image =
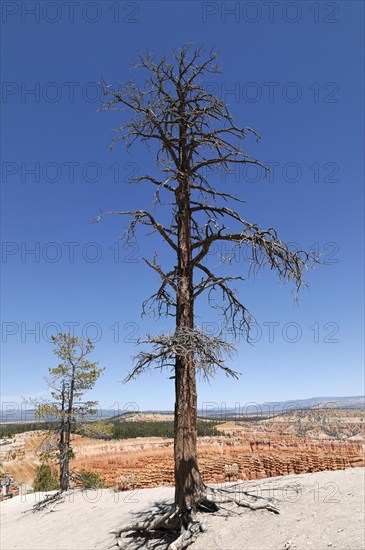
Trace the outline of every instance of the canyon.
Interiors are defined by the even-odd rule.
[[[364,466],[364,410],[350,411],[302,411],[260,420],[236,418],[221,422],[217,427],[220,435],[198,437],[198,458],[203,480],[208,483],[219,483],[231,480],[252,480],[272,477]],[[121,490],[148,488],[173,485],[173,439],[159,437],[149,437],[115,440],[101,440],[73,435],[73,446],[75,457],[71,462],[71,467],[77,471],[83,468],[89,471],[98,472],[105,478],[107,486],[115,486]],[[18,434],[0,445],[1,471],[9,472],[18,483],[24,483],[31,487],[39,460],[38,455],[39,446],[48,436],[46,432],[35,431]],[[139,421],[144,416],[140,412]],[[156,415],[152,421],[160,418]]]

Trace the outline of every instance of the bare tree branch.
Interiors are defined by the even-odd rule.
[[[219,368],[223,370],[227,376],[238,378],[238,373],[225,365],[223,359],[224,355],[232,356],[235,349],[234,344],[226,342],[220,338],[210,336],[199,329],[190,329],[186,326],[178,329],[173,333],[159,335],[154,337],[150,336],[146,339],[142,339],[137,342],[140,344],[148,344],[152,345],[152,351],[148,352],[141,352],[135,356],[136,365],[124,380],[126,382],[137,377],[154,366],[154,368],[162,369],[167,367],[174,368],[176,356],[184,356],[193,354],[196,367],[203,377],[207,379],[213,376]]]
[[[139,210],[135,211],[115,211],[101,212],[95,220],[97,223],[104,217],[110,215],[125,215],[134,216],[133,220],[130,223],[128,231],[130,234],[134,234],[136,224],[139,223],[145,225],[154,227],[160,234],[170,246],[172,248],[177,252],[177,246],[171,238],[170,235],[174,237],[177,236],[175,232],[159,223],[155,220],[151,213],[143,210]]]

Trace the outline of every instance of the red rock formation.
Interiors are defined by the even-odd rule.
[[[238,464],[238,479],[247,480],[325,470],[343,469],[348,467],[365,465],[364,461],[362,445],[358,443],[339,443],[326,441],[314,442],[292,436],[288,439],[273,437],[258,440],[241,438],[231,439],[225,437],[217,438],[201,438],[199,444],[199,462],[204,481],[217,483],[226,481],[225,466]],[[94,471],[100,471],[109,485],[113,485],[118,476],[130,476],[136,488],[151,487],[173,484],[173,442],[154,442],[151,446],[146,444],[142,450],[138,440],[129,440],[129,449],[122,448],[118,451],[114,448],[108,451],[105,443],[103,452],[95,455],[91,453],[75,459],[71,465],[76,468],[84,468]]]
[[[347,468],[354,466],[364,466],[364,446],[361,434],[361,418],[352,412],[353,418],[345,414],[323,418],[319,426],[316,412],[300,416],[297,412],[290,418],[278,417],[262,422],[246,422],[238,425],[232,421],[218,427],[224,435],[217,437],[200,437],[198,450],[200,467],[204,481],[218,483],[226,481],[226,466],[238,464],[237,479],[250,480],[268,477]],[[72,468],[99,471],[106,479],[108,485],[114,486],[117,478],[121,478],[121,485],[126,488],[130,483],[130,488],[154,487],[173,484],[173,440],[163,438],[141,438],[122,440],[103,441],[75,436],[73,444],[76,457],[71,463]],[[16,456],[6,455],[3,467],[12,474],[17,481],[31,484],[37,463],[36,448],[44,438],[44,434],[36,432],[15,436],[18,443]],[[337,438],[329,436],[327,432],[338,434]],[[303,428],[304,424],[311,429]]]

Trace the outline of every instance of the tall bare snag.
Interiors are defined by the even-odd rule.
[[[276,272],[281,280],[293,282],[297,291],[303,284],[303,271],[317,261],[314,256],[304,251],[291,251],[274,228],[264,229],[257,224],[246,221],[240,212],[242,200],[211,183],[216,169],[228,171],[235,165],[254,164],[267,171],[264,165],[244,152],[240,144],[249,136],[259,140],[256,130],[235,125],[226,104],[205,89],[202,77],[219,71],[216,61],[217,55],[213,50],[206,56],[201,49],[194,49],[189,45],[172,52],[171,58],[154,59],[151,55],[140,55],[136,67],[148,74],[143,88],[134,82],[114,86],[103,83],[104,95],[101,110],[130,111],[133,117],[119,127],[114,142],[125,141],[128,148],[138,140],[154,148],[160,179],[151,172],[133,179],[135,183],[151,184],[154,189],[154,203],[171,214],[171,224],[162,223],[156,216],[157,209],[101,212],[97,221],[110,213],[130,217],[127,233],[128,238],[133,238],[137,226],[143,225],[157,233],[176,258],[173,266],[165,268],[156,256],[144,259],[147,265],[158,274],[160,281],[158,289],[143,305],[144,312],[151,308],[159,315],[170,315],[176,320],[174,333],[151,336],[139,342],[152,345],[151,349],[137,354],[135,365],[127,380],[137,376],[150,367],[173,368],[175,383],[175,507],[162,518],[153,518],[132,527],[139,529],[173,528],[180,534],[170,549],[184,548],[192,542],[202,525],[196,518],[197,510],[216,510],[216,496],[202,481],[197,458],[197,402],[196,379],[197,370],[208,378],[221,368],[228,376],[238,377],[224,362],[224,355],[232,352],[233,346],[220,337],[210,337],[195,325],[195,306],[197,298],[205,292],[212,307],[219,307],[227,328],[248,336],[253,318],[232,286],[232,281],[243,277],[223,276],[215,273],[207,258],[214,243],[227,242],[233,247],[244,247],[250,272],[255,272],[266,265]],[[260,501],[253,503],[243,499],[239,503],[250,507],[276,509],[269,503]],[[212,297],[218,290],[221,300],[220,306]]]

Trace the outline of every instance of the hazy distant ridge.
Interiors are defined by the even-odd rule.
[[[226,413],[254,414],[267,413],[277,413],[289,411],[295,409],[307,409],[319,407],[336,408],[365,408],[365,396],[331,396],[327,397],[313,397],[305,399],[297,399],[278,402],[272,401],[259,404],[240,404],[240,410],[230,407],[223,409],[219,403],[215,404],[214,403],[204,404],[198,411],[199,416],[220,416]],[[34,410],[17,410],[3,402],[1,409],[1,413],[0,422],[11,422],[15,423],[24,422],[35,422]],[[88,420],[104,418],[109,418],[130,412],[151,412],[167,414],[173,414],[172,410],[155,410],[139,411],[104,409],[99,409],[97,416],[89,416]]]

